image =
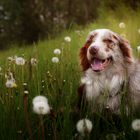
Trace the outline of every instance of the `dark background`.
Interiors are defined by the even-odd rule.
[[[65,29],[70,29],[76,25],[84,25],[95,21],[100,16],[100,12],[104,10],[105,9],[110,9],[115,11],[120,5],[124,5],[131,8],[132,10],[136,11],[140,6],[140,0],[116,0],[118,1],[112,0],[1,0],[0,3],[0,49],[8,48],[7,47],[8,45],[12,43],[21,44],[31,44],[38,41],[43,39],[55,37],[59,33]]]

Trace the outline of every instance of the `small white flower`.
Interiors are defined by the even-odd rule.
[[[119,25],[120,28],[125,28],[125,23],[124,22],[120,22]]]
[[[136,119],[132,121],[132,126],[133,130],[138,131],[140,131],[140,119]]]
[[[47,98],[43,96],[36,96],[33,100],[33,110],[36,114],[40,115],[44,115],[50,113],[50,106],[49,106]]]
[[[58,55],[61,54],[61,50],[59,49],[55,49],[54,52],[54,54]]]
[[[57,57],[53,57],[52,60],[53,63],[58,63],[59,62],[59,58]]]
[[[77,123],[76,127],[78,132],[83,136],[86,134],[89,134],[91,132],[93,125],[92,127],[92,122],[90,120],[86,119],[81,119],[83,120],[79,120]]]
[[[140,29],[138,29],[138,33],[140,34]]]
[[[137,46],[137,51],[140,52],[140,46]]]
[[[71,42],[71,38],[69,36],[65,36],[67,37],[64,37],[64,40],[67,42]]]
[[[25,59],[21,57],[17,57],[15,60],[15,63],[18,65],[24,65],[25,63]]]
[[[16,82],[15,84],[15,79],[8,79],[5,84],[7,88],[13,88],[17,87]]]
[[[38,62],[36,58],[31,58],[30,63],[31,61],[31,65],[36,65]]]

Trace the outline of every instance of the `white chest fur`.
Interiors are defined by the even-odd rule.
[[[104,94],[102,93],[107,93],[108,95],[106,96],[115,96],[115,95],[119,90],[124,80],[124,77],[119,73],[110,71],[108,72],[99,73],[93,72],[90,68],[84,73],[86,74],[82,77],[81,82],[83,84],[85,84],[86,96],[87,100],[90,100],[95,99],[101,95],[101,93]]]

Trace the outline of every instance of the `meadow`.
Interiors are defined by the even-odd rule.
[[[139,137],[139,132],[134,131],[131,126],[131,124],[134,119],[139,119],[139,114],[131,114],[128,116],[123,110],[118,123],[111,119],[107,120],[103,113],[98,113],[92,114],[89,110],[84,110],[78,114],[73,113],[77,100],[77,88],[80,82],[80,78],[82,74],[79,63],[79,55],[78,57],[79,50],[83,45],[89,31],[99,28],[108,28],[121,35],[129,41],[136,57],[138,57],[137,46],[140,46],[140,11],[134,12],[129,9],[124,9],[123,12],[114,13],[110,11],[101,14],[100,18],[84,27],[75,26],[75,27],[59,34],[56,38],[44,40],[30,46],[25,46],[19,47],[15,45],[9,49],[0,52],[0,128],[0,140],[43,140],[45,136],[45,140],[80,140],[84,139],[99,140],[137,140]],[[49,105],[53,108],[53,115],[46,114],[42,116],[35,113],[34,114],[32,102],[33,98],[38,95],[42,95],[47,97]],[[76,129],[76,122],[83,118],[87,118],[92,121],[93,128],[90,134],[84,137],[79,134]],[[26,64],[20,65],[15,63],[15,59],[19,57],[24,58]],[[6,82],[12,77],[14,80],[15,85],[12,87],[7,87]],[[61,53],[59,54],[54,54],[54,49],[60,49]],[[52,57],[57,57],[60,61],[52,61]],[[125,27],[118,27],[121,22],[125,23]],[[65,40],[65,37],[70,37],[71,40]],[[31,60],[33,57],[35,61],[32,65]]]

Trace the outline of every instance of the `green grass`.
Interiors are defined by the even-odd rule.
[[[140,16],[139,12],[133,13],[128,9],[124,9],[124,13],[119,12],[117,16],[115,13],[109,12],[107,16],[107,14],[102,13],[102,15],[98,20],[84,28],[80,27],[64,32],[54,39],[50,40],[40,41],[39,43],[32,46],[19,47],[15,46],[8,50],[0,52],[0,65],[2,69],[0,73],[0,140],[26,140],[30,139],[29,132],[26,119],[28,117],[32,133],[33,140],[38,139],[42,139],[39,130],[39,120],[40,122],[39,116],[35,114],[32,110],[32,100],[34,96],[41,95],[45,95],[48,99],[50,105],[53,109],[56,115],[56,118],[52,118],[51,116],[47,115],[44,116],[43,119],[45,130],[45,138],[51,140],[55,139],[60,140],[65,140],[84,139],[80,137],[76,130],[76,122],[80,119],[87,117],[92,121],[93,125],[93,129],[89,137],[85,139],[99,140],[112,140],[112,133],[116,136],[117,140],[134,140],[138,139],[138,133],[132,130],[131,125],[132,120],[137,117],[134,115],[127,116],[126,113],[122,113],[121,118],[119,122],[114,124],[114,119],[107,119],[104,114],[100,113],[96,113],[92,114],[89,110],[83,110],[79,115],[73,113],[74,107],[76,103],[77,99],[77,88],[79,84],[81,73],[79,62],[78,54],[79,50],[84,43],[88,32],[97,28],[109,28],[116,32],[120,34],[126,34],[126,38],[130,41],[131,45],[136,55],[136,48],[140,43],[140,35],[137,30],[140,28]],[[5,84],[6,80],[5,78],[5,74],[9,69],[14,75],[17,84],[17,88],[10,89],[6,88]],[[24,66],[18,66],[15,64],[8,61],[7,57],[15,55],[25,57],[26,63]],[[61,54],[57,56],[61,61],[58,63],[52,63],[51,59],[54,57],[53,50],[58,47],[61,50]],[[29,63],[31,57],[38,59],[38,64],[35,66],[31,66]],[[126,24],[126,28],[122,29],[118,28],[118,24],[123,21]],[[71,36],[71,42],[65,42],[64,39],[65,36]],[[25,95],[24,92],[25,88],[29,91],[29,95]],[[80,30],[80,34],[76,34],[75,30]],[[23,82],[27,82],[27,87],[23,86]],[[26,104],[28,108],[26,108],[24,102],[27,98]]]

